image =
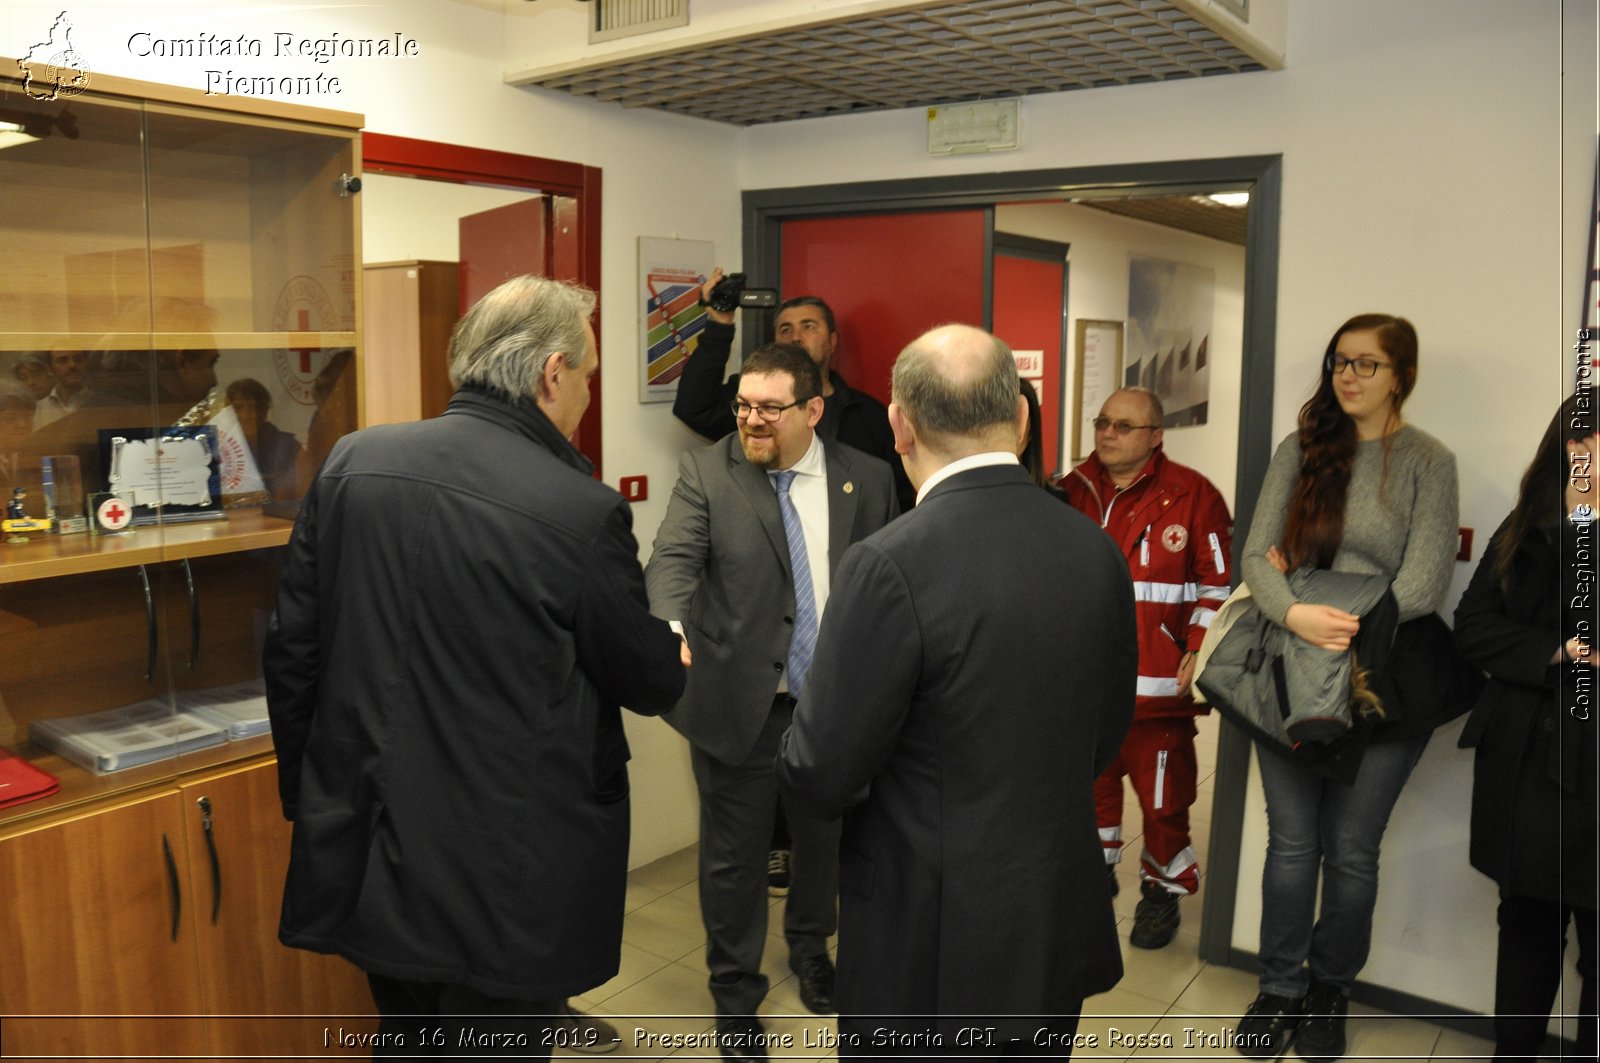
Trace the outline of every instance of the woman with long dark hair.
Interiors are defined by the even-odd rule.
[[[1575,921],[1579,938],[1579,1056],[1593,1060],[1596,1053],[1597,874],[1596,809],[1600,803],[1594,680],[1596,611],[1594,510],[1600,503],[1600,445],[1592,394],[1567,399],[1550,423],[1523,478],[1515,507],[1493,537],[1455,613],[1457,645],[1491,677],[1463,731],[1460,745],[1476,749],[1471,822],[1470,863],[1500,885],[1499,932],[1495,1000],[1496,1059],[1530,1060],[1539,1054],[1560,980],[1568,924]]]
[[[1026,403],[1027,413],[1027,426],[1019,433],[1018,456],[1020,463],[1033,481],[1064,502],[1066,497],[1063,491],[1052,483],[1049,470],[1046,466],[1042,443],[1043,431],[1041,407],[1036,391],[1030,381],[1024,378],[1020,382],[1020,394]]]
[[[1240,570],[1264,616],[1312,644],[1335,652],[1349,649],[1360,618],[1330,605],[1297,600],[1285,575],[1301,566],[1387,577],[1402,622],[1436,611],[1451,579],[1458,521],[1455,457],[1442,443],[1402,420],[1401,408],[1417,382],[1417,332],[1403,317],[1365,313],[1343,323],[1326,346],[1317,390],[1300,411],[1298,430],[1280,443],[1265,477]],[[1381,837],[1399,793],[1426,746],[1427,736],[1386,738],[1382,724],[1370,731],[1354,782],[1339,781],[1266,746],[1259,747],[1258,761],[1267,803],[1269,837],[1264,876],[1259,956],[1261,989],[1238,1028],[1240,1052],[1256,1058],[1276,1058],[1293,1039],[1298,1055],[1314,1061],[1335,1060],[1345,1054],[1348,994],[1369,953]]]

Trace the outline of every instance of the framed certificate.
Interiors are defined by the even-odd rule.
[[[107,471],[106,490],[131,506],[133,525],[187,521],[225,519],[221,506],[217,430],[212,424],[164,428],[101,429],[98,434],[101,464]]]
[[[1092,422],[1105,400],[1122,385],[1124,323],[1119,321],[1076,319],[1074,397],[1072,412],[1072,461],[1083,461],[1095,449]]]

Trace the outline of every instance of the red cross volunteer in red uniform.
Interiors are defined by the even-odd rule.
[[[1159,398],[1146,388],[1126,388],[1111,394],[1095,421],[1095,453],[1061,483],[1071,504],[1097,521],[1123,550],[1134,582],[1139,645],[1139,667],[1134,722],[1117,758],[1096,781],[1097,821],[1111,879],[1121,856],[1122,776],[1129,777],[1143,813],[1144,844],[1140,865],[1141,893],[1129,942],[1142,948],[1161,948],[1171,941],[1179,924],[1178,899],[1198,889],[1199,870],[1189,831],[1189,810],[1196,796],[1195,717],[1209,710],[1195,703],[1190,688],[1196,655],[1213,615],[1228,594],[1231,521],[1228,507],[1215,487],[1198,472],[1168,459],[1162,450],[1164,413]]]

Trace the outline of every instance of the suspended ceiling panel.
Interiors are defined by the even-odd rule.
[[[1229,19],[1217,16],[1207,0],[981,0],[961,3],[935,3],[803,23],[791,19],[771,28],[724,34],[713,40],[669,36],[653,47],[511,74],[507,82],[567,92],[633,107],[648,107],[739,125],[1031,94],[1248,72],[1281,65],[1281,58],[1242,29],[1228,34]]]
[[[1248,214],[1244,207],[1231,207],[1219,204],[1204,196],[1171,196],[1127,199],[1096,199],[1079,201],[1079,205],[1194,233],[1241,246],[1245,245]]]

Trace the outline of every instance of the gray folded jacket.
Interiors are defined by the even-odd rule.
[[[1329,651],[1313,645],[1265,617],[1252,600],[1242,610],[1208,656],[1196,682],[1209,701],[1255,736],[1292,749],[1330,743],[1346,734],[1353,724],[1352,677],[1356,662],[1371,663],[1386,656],[1399,617],[1386,577],[1314,569],[1297,569],[1288,579],[1297,601],[1329,605],[1362,617],[1361,630],[1349,651]]]

